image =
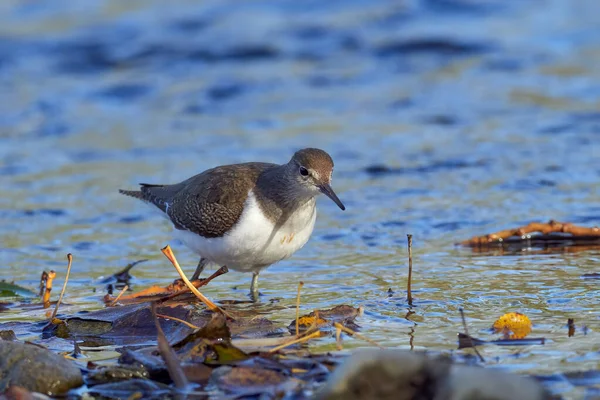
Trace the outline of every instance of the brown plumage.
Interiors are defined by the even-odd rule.
[[[280,165],[269,163],[253,162],[221,166],[207,170],[180,183],[169,185],[146,184],[140,183],[141,191],[118,190],[123,194],[155,205],[169,217],[176,229],[187,230],[207,238],[221,237],[234,226],[241,216],[249,191],[254,189],[255,194],[259,200],[262,210],[268,218],[275,222],[285,215],[285,211],[304,202],[306,196],[299,196],[299,187],[296,183],[299,165],[315,171],[323,183],[329,183],[333,164],[331,157],[323,150],[311,148],[298,150],[287,164]]]
[[[165,185],[141,184],[141,191],[132,191],[120,190],[120,193],[151,203],[167,214],[177,230],[187,230],[208,238],[219,237],[229,230],[240,218],[249,191],[254,187],[259,176],[267,169],[277,167],[277,164],[260,163],[255,162],[222,166],[207,170],[180,183],[171,185]]]

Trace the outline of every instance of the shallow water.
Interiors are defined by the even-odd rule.
[[[215,165],[258,160],[285,163],[296,149],[309,146],[327,149],[335,160],[334,187],[348,209],[343,213],[329,199],[320,199],[318,223],[310,243],[293,257],[262,272],[260,282],[264,300],[279,298],[279,304],[288,308],[273,316],[286,325],[293,317],[297,282],[305,281],[302,304],[307,311],[343,303],[365,306],[365,314],[359,321],[365,335],[388,346],[417,348],[449,351],[456,348],[456,333],[462,330],[458,308],[464,307],[472,335],[486,339],[496,338],[487,330],[496,318],[508,311],[526,312],[534,324],[533,336],[547,337],[547,345],[522,348],[485,347],[482,351],[489,364],[525,373],[543,374],[594,369],[600,367],[600,297],[597,279],[583,279],[582,274],[599,272],[600,250],[564,251],[477,252],[453,246],[457,241],[476,235],[551,218],[591,226],[600,221],[600,52],[600,2],[581,0],[575,8],[568,0],[504,1],[435,0],[406,2],[279,2],[276,6],[267,2],[193,1],[95,1],[77,5],[68,1],[46,3],[8,0],[0,8],[0,173],[3,193],[0,197],[0,276],[34,289],[42,270],[57,269],[61,286],[68,251],[76,256],[63,312],[99,309],[105,286],[98,282],[134,259],[151,259],[133,270],[135,289],[171,282],[177,274],[158,250],[169,242],[190,274],[198,258],[170,237],[170,228],[148,208],[116,193],[118,188],[134,188],[137,182],[172,183]],[[219,278],[205,290],[214,299],[245,299],[251,276],[233,272]],[[414,314],[407,321],[404,295],[407,265],[406,236],[414,234]],[[36,314],[1,313],[0,321],[37,318]],[[576,337],[567,338],[566,318],[576,319]],[[313,350],[334,350],[333,341],[314,341]],[[576,397],[584,390],[565,385],[563,394]],[[348,339],[347,348],[366,344]]]

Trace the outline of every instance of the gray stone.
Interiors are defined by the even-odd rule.
[[[355,352],[339,366],[322,389],[317,394],[317,399],[326,400],[365,400],[369,399],[396,400],[424,399],[443,400],[542,400],[550,397],[536,380],[491,369],[454,364],[448,357],[428,355],[424,353],[392,349],[362,349]]]
[[[10,386],[19,386],[34,392],[38,392],[51,395],[63,394],[70,389],[83,385],[83,380],[79,368],[72,362],[48,350],[33,345],[9,341],[0,341],[0,394]]]

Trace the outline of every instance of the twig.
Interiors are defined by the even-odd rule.
[[[412,272],[412,234],[407,234],[408,242],[408,246],[409,268],[408,274],[407,291],[407,300],[409,305],[412,306],[412,294],[411,290]]]
[[[110,304],[111,307],[116,305],[118,301],[122,296],[128,289],[129,288],[128,285],[125,285],[122,290],[121,290],[117,296]]]
[[[187,387],[188,381],[176,355],[169,344],[157,318],[156,309],[156,303],[152,301],[151,310],[157,331],[157,343],[159,352],[167,367],[167,369],[171,378],[175,384],[176,388],[183,390]]]
[[[168,319],[179,322],[187,326],[192,329],[200,329],[200,327],[194,325],[184,320],[174,317],[166,315],[160,314],[156,314],[156,316],[164,319]]]
[[[296,330],[296,337],[299,337],[299,313],[300,301],[300,297],[301,289],[304,284],[301,280],[298,284],[297,294],[296,305],[296,322],[295,326]]]
[[[343,349],[341,335],[342,330],[338,327],[336,327],[336,344],[337,350],[341,351]]]
[[[73,258],[71,253],[68,253],[67,256],[68,263],[67,270],[64,283],[58,300],[55,307],[54,311],[50,319],[51,322],[56,316],[65,292],[70,274],[72,263]]]
[[[463,309],[459,307],[459,311],[461,315],[462,322],[465,332],[466,335],[468,336],[471,343],[471,347],[472,347],[479,358],[481,362],[485,363],[485,360],[479,352],[474,344],[472,339],[470,335],[469,334]]]
[[[193,281],[192,284],[197,288],[202,287],[206,285],[211,281],[217,277],[229,272],[228,268],[226,266],[222,266],[210,276],[207,278],[202,279]],[[186,285],[185,289],[176,292],[168,295],[157,300],[161,303],[174,298],[180,295],[185,294],[191,292]]]
[[[321,336],[321,332],[317,330],[317,331],[314,332],[308,335],[302,337],[283,344],[274,348],[270,350],[269,349],[269,353],[273,353],[278,351],[289,346],[307,341],[313,338],[316,338]]]
[[[219,312],[231,319],[233,319],[232,317],[197,290],[188,279],[185,275],[178,263],[169,245],[160,250],[169,260],[173,265],[188,288],[213,312]]]
[[[410,321],[410,316],[416,313],[411,309],[413,308],[408,308],[406,316],[405,314],[405,319],[413,323],[413,325],[410,330],[409,335],[410,339],[409,340],[410,350],[413,351],[414,349],[414,337],[415,329],[417,325],[417,323],[411,320]]]
[[[52,270],[47,274],[47,275],[45,291],[44,293],[43,300],[44,308],[48,308],[50,304],[50,298],[52,289],[53,281],[53,280],[56,276],[56,272]]]
[[[338,329],[345,332],[350,335],[356,337],[369,343],[382,349],[386,348],[382,346],[376,342],[356,332],[349,328],[348,328],[337,322],[335,322],[333,326]]]

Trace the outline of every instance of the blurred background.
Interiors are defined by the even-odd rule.
[[[293,257],[261,274],[261,290],[266,299],[279,298],[282,306],[292,305],[298,280],[306,281],[305,300],[311,309],[343,302],[367,307],[362,324],[367,335],[390,346],[406,346],[411,334],[415,345],[440,350],[453,349],[460,323],[457,307],[465,307],[475,335],[485,336],[494,318],[507,311],[525,311],[533,321],[535,335],[553,338],[553,343],[517,359],[511,349],[493,349],[499,363],[527,372],[552,372],[568,361],[580,369],[598,365],[600,351],[598,282],[580,278],[597,269],[600,251],[477,253],[453,245],[470,236],[552,218],[587,225],[598,224],[600,209],[600,3],[595,0],[567,0],[245,1],[185,1],[55,0],[51,2],[4,0],[0,5],[0,258],[0,276],[33,287],[43,269],[65,270],[65,253],[73,252],[75,261],[67,295],[72,310],[102,308],[100,280],[136,258],[151,259],[133,270],[135,288],[171,282],[177,275],[158,250],[169,242],[190,275],[198,258],[171,238],[169,225],[141,204],[116,193],[119,188],[135,188],[138,182],[175,183],[212,166],[245,161],[287,162],[295,150],[305,147],[320,147],[331,153],[336,165],[333,185],[348,209],[343,213],[329,200],[321,199],[317,227],[309,244]],[[406,236],[414,234],[417,310],[411,321],[405,319]],[[250,276],[232,272],[215,281],[206,292],[217,298],[245,299]],[[565,343],[567,316],[588,324],[591,333],[577,342]],[[294,312],[286,309],[277,315],[286,324]]]

